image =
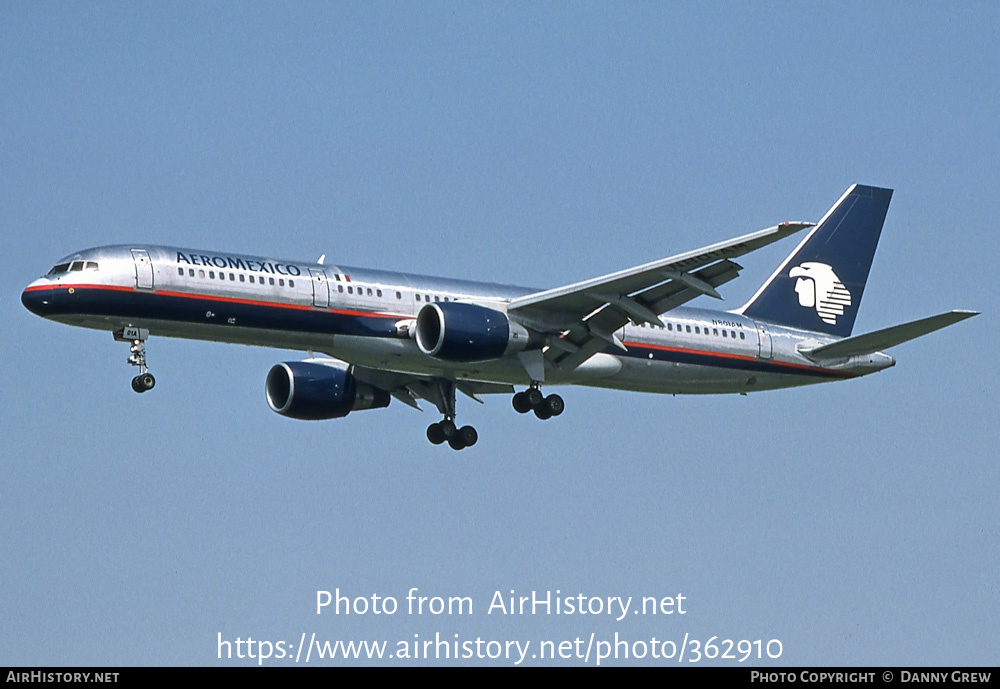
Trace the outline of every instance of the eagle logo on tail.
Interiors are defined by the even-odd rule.
[[[794,288],[798,295],[799,305],[808,308],[815,308],[818,315],[825,323],[836,325],[837,317],[843,315],[845,308],[851,306],[851,294],[843,284],[830,265],[817,262],[805,262],[790,270],[789,277],[797,279]]]

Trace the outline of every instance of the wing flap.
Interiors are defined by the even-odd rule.
[[[780,225],[696,250],[582,282],[516,298],[510,303],[508,314],[533,330],[549,335],[545,356],[549,362],[565,370],[572,370],[608,345],[624,349],[617,332],[629,322],[663,325],[658,316],[703,294],[721,298],[716,288],[738,276],[741,267],[731,259],[763,247],[813,225],[805,222],[788,222]]]
[[[393,397],[407,405],[420,410],[418,399],[423,399],[433,404],[444,414],[448,403],[443,396],[441,388],[437,381],[442,380],[433,376],[399,373],[353,365],[350,370],[357,379],[389,392]],[[482,403],[481,394],[513,394],[513,385],[467,380],[455,381],[456,389],[475,400]]]
[[[657,316],[655,320],[638,317],[643,313],[632,313],[617,300],[607,299],[601,307],[559,337],[551,338],[546,355],[549,361],[564,370],[572,370],[609,344],[625,349],[615,334],[629,322],[647,322],[657,326],[662,324]],[[707,266],[693,273],[685,274],[688,280],[672,279],[637,294],[623,298],[635,303],[646,314],[662,314],[705,293],[705,288],[713,289],[739,276],[740,265],[727,259]]]

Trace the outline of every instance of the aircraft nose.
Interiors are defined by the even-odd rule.
[[[30,311],[35,314],[43,317],[51,313],[54,306],[55,290],[45,289],[37,283],[32,283],[22,292],[21,299],[23,305]]]

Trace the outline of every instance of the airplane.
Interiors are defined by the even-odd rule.
[[[64,257],[23,291],[22,304],[35,314],[61,323],[112,332],[115,340],[130,343],[129,363],[139,369],[131,387],[141,394],[156,385],[146,363],[146,341],[152,335],[308,351],[306,360],[278,363],[266,374],[265,395],[272,411],[303,421],[340,418],[354,411],[384,408],[394,399],[420,410],[419,399],[433,403],[443,418],[427,427],[427,440],[459,450],[477,444],[476,428],[456,425],[456,392],[483,403],[483,394],[509,394],[515,411],[545,420],[562,414],[566,405],[559,394],[543,394],[542,386],[580,385],[640,392],[675,394],[747,393],[860,377],[894,366],[896,360],[881,351],[977,315],[974,311],[956,310],[861,335],[851,334],[893,190],[853,184],[818,223],[789,222],[692,251],[570,285],[544,290],[335,265],[265,257],[136,243],[88,249]],[[722,299],[717,288],[737,277],[742,268],[734,259],[810,227],[808,234],[744,306],[727,312],[682,306],[700,295]]]

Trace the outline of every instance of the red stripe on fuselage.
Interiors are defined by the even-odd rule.
[[[61,284],[57,285],[41,285],[29,287],[24,290],[32,292],[47,290],[52,291],[59,290],[78,289],[120,291],[176,297],[191,299],[288,309],[308,311],[321,311],[345,315],[398,319],[414,318],[413,316],[344,309],[315,307],[309,305],[262,301],[215,295],[179,292],[166,290],[141,290],[134,287],[113,285],[75,284]]]
[[[856,377],[856,373],[829,369],[801,364],[774,360],[761,360],[756,357],[708,350],[700,350],[626,341],[622,343],[629,347],[642,348],[690,354],[755,362],[759,361],[777,366],[815,372],[819,372],[833,376],[846,377]]]

